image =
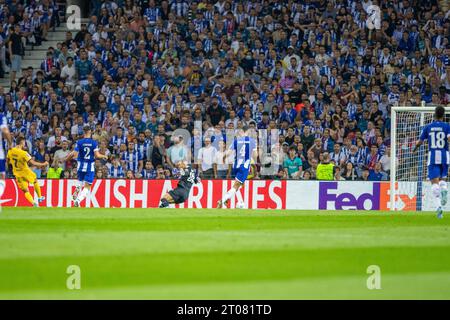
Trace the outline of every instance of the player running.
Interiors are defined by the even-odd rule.
[[[427,139],[428,147],[428,177],[432,184],[432,195],[436,209],[438,218],[443,218],[443,212],[442,207],[446,205],[448,191],[446,179],[448,172],[448,167],[450,162],[449,149],[448,143],[450,139],[450,126],[444,121],[445,109],[441,106],[436,106],[434,115],[435,120],[424,127],[413,151],[414,153]]]
[[[161,198],[159,208],[164,208],[169,206],[169,204],[177,204],[185,202],[188,198],[192,185],[200,182],[200,179],[192,168],[186,161],[181,161],[177,163],[177,166],[180,171],[181,176],[178,183],[177,187],[174,189],[169,191]]]
[[[0,180],[0,197],[2,196],[4,191],[5,185],[4,181],[6,170],[5,148],[4,143],[4,138],[8,142],[8,146],[12,146],[12,140],[10,132],[8,127],[6,117],[2,114],[4,113],[0,113]]]
[[[74,206],[78,207],[90,191],[95,175],[95,159],[108,159],[108,156],[104,155],[99,152],[97,141],[91,138],[92,130],[88,125],[83,128],[84,136],[82,139],[78,140],[73,151],[68,155],[64,161],[67,161],[73,158],[77,157],[78,164],[77,173],[79,183],[73,195]]]
[[[14,175],[16,179],[17,184],[24,193],[26,199],[35,207],[39,207],[38,203],[42,202],[46,198],[42,196],[40,186],[37,180],[36,174],[29,168],[28,164],[38,167],[44,167],[48,166],[48,162],[41,163],[34,161],[30,155],[24,150],[26,143],[25,138],[19,136],[16,140],[16,146],[8,151],[7,157],[8,161],[12,166]],[[35,192],[37,193],[38,198],[38,202],[35,202],[33,197],[29,191],[29,183],[33,184]]]
[[[227,206],[230,200],[244,183],[248,177],[251,169],[252,160],[257,158],[256,140],[253,138],[248,136],[248,128],[245,128],[239,131],[239,136],[234,141],[230,149],[226,151],[224,158],[224,163],[226,157],[234,154],[234,158],[233,173],[235,177],[234,185],[225,195],[222,199],[217,202],[217,208],[222,208]]]

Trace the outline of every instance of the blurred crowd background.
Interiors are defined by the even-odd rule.
[[[45,45],[48,33],[59,24],[57,4],[50,0],[0,0],[0,76],[10,79],[10,87],[0,87],[0,110],[6,118],[13,137],[25,136],[30,154],[38,161],[49,161],[51,167],[36,171],[39,177],[58,178],[76,178],[76,163],[63,161],[81,135],[83,126],[90,125],[100,146],[100,152],[109,155],[108,161],[97,161],[97,178],[176,178],[178,173],[173,164],[180,160],[189,158],[204,178],[232,178],[229,161],[223,161],[227,130],[249,127],[258,130],[277,130],[278,141],[259,141],[269,143],[268,154],[273,150],[278,168],[272,175],[262,174],[262,167],[268,164],[260,159],[253,165],[253,178],[387,181],[390,171],[390,109],[392,105],[419,106],[424,102],[430,105],[448,105],[450,101],[450,12],[445,1],[430,0],[356,1],[349,0],[257,1],[224,0],[220,1],[91,0],[89,23],[83,23],[80,30],[67,31],[66,39],[55,47],[49,47],[39,70],[20,65],[25,45]],[[172,133],[179,128],[189,131],[191,138]]]

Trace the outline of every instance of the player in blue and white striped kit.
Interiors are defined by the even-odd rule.
[[[74,149],[67,157],[65,161],[77,157],[78,165],[77,175],[78,177],[79,183],[73,196],[74,206],[77,208],[86,197],[91,188],[91,186],[95,177],[95,159],[108,159],[107,155],[100,154],[98,147],[97,141],[91,138],[92,131],[88,125],[83,128],[84,136],[82,139],[78,140]]]
[[[443,215],[442,207],[446,205],[447,201],[448,188],[445,179],[447,178],[450,159],[449,151],[450,129],[450,125],[444,121],[445,108],[441,106],[437,106],[435,109],[434,121],[424,127],[413,151],[414,153],[424,141],[427,140],[428,146],[428,177],[432,184],[432,195],[437,212],[437,217],[442,219]]]
[[[6,163],[4,139],[8,142],[8,146],[11,147],[12,145],[12,140],[10,132],[8,128],[7,120],[4,114],[0,112],[0,180],[0,197],[2,196],[5,188],[5,184],[3,180],[5,178],[6,168]]]
[[[225,154],[225,158],[230,155],[234,154],[233,174],[235,177],[235,181],[233,186],[217,204],[217,208],[221,208],[226,207],[229,201],[236,193],[239,189],[245,182],[250,172],[251,168],[251,162],[252,158],[256,160],[257,154],[257,144],[255,139],[248,136],[248,129],[246,127],[239,132],[239,136],[234,140],[230,148]]]

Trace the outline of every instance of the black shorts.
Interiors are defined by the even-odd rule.
[[[175,203],[177,204],[185,202],[188,198],[189,194],[189,190],[182,188],[178,187],[174,189],[169,191],[168,194],[173,198],[174,202]]]

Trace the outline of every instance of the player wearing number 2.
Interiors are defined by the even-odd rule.
[[[83,127],[84,136],[82,139],[78,140],[73,151],[66,157],[65,162],[73,158],[77,157],[78,165],[77,175],[78,177],[79,183],[73,195],[74,206],[78,207],[90,191],[95,175],[95,159],[107,159],[107,155],[100,154],[98,147],[97,141],[91,138],[92,129],[88,126]]]
[[[256,140],[248,135],[248,128],[245,127],[244,129],[240,130],[239,135],[233,142],[230,149],[225,153],[225,158],[231,155],[234,154],[234,164],[233,169],[235,177],[235,181],[233,186],[225,195],[222,199],[217,202],[217,208],[222,208],[227,206],[229,201],[246,181],[249,175],[251,169],[252,161],[252,157],[254,161],[257,157]]]
[[[428,177],[432,184],[432,195],[438,218],[442,218],[443,214],[443,210],[442,207],[446,205],[447,201],[448,188],[445,179],[447,178],[450,159],[449,151],[450,127],[444,120],[445,110],[443,106],[437,106],[435,109],[435,120],[423,128],[421,135],[413,151],[414,153],[426,139],[427,140],[428,146]]]

